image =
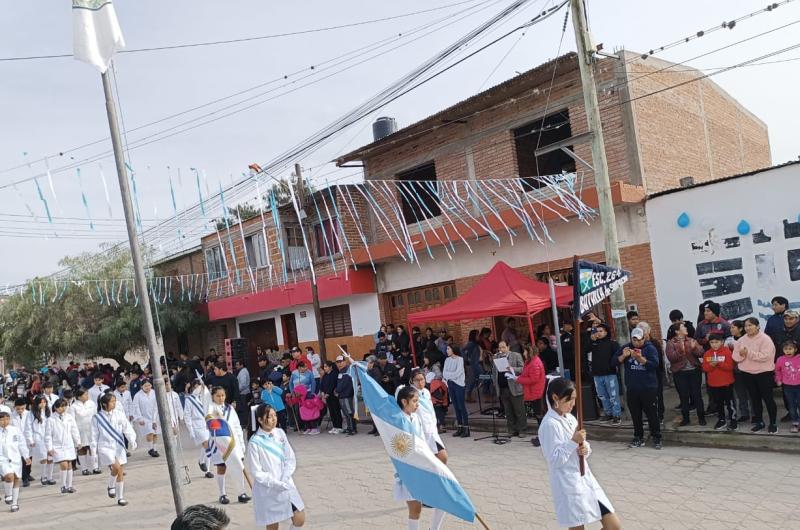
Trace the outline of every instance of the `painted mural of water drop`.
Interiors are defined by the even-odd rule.
[[[737,227],[737,232],[741,235],[745,235],[749,233],[751,229],[750,224],[745,220],[741,220]]]
[[[677,225],[682,228],[686,227],[690,224],[690,220],[689,216],[686,212],[682,212],[677,219]]]

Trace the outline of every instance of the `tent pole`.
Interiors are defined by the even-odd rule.
[[[582,359],[581,334],[581,319],[580,308],[577,298],[573,305],[574,324],[575,342],[574,340],[575,354],[575,360],[574,365],[575,373],[574,378],[576,389],[576,400],[575,407],[577,412],[576,416],[578,424],[577,429],[582,431],[583,427],[583,407],[582,384],[582,376],[581,363]],[[581,477],[585,475],[585,466],[584,457],[579,455],[579,464]],[[575,265],[578,260],[578,256],[576,255],[573,262],[573,270],[575,270]],[[577,282],[580,280],[576,277],[572,282]]]
[[[528,314],[527,317],[528,326],[531,339],[531,347],[535,347],[536,342],[536,338],[534,332],[533,324],[532,322],[532,318],[530,314]]]
[[[409,342],[412,358],[412,366],[417,369],[417,365],[415,347],[414,343],[415,343],[413,332],[413,327],[410,321],[408,325],[411,329],[409,334],[409,338],[410,338]]]
[[[559,365],[562,375],[563,375],[565,367],[564,365],[562,345],[560,338],[560,327],[555,290],[555,285],[552,277],[548,277],[549,290],[551,301],[551,306],[554,325],[554,332],[557,339],[556,342],[556,348]]]

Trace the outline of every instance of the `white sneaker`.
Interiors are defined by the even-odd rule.
[[[333,435],[338,434],[341,432],[340,430],[336,428],[332,428],[332,429],[328,431],[328,434],[332,434]]]
[[[302,433],[304,435],[308,435],[310,433],[311,429],[305,429],[307,430],[303,430]]]
[[[310,429],[307,434],[312,435],[318,435],[320,434],[320,430],[317,428],[313,429]]]

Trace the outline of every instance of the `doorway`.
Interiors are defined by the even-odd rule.
[[[281,321],[285,346],[289,349],[298,346],[298,339],[295,315],[294,313],[281,315]]]
[[[239,324],[239,332],[241,337],[248,339],[248,362],[247,364],[248,368],[254,369],[257,364],[256,353],[259,346],[265,349],[278,350],[275,318],[270,318],[246,323]]]

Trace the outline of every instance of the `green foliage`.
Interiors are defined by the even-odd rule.
[[[106,357],[114,359],[125,366],[124,354],[129,350],[146,346],[142,322],[141,308],[134,305],[133,280],[126,280],[123,289],[127,288],[130,293],[128,303],[109,304],[105,298],[100,304],[96,282],[86,280],[107,280],[110,286],[111,279],[132,278],[133,274],[128,249],[100,255],[85,254],[64,258],[59,264],[72,268],[68,279],[72,281],[59,299],[56,295],[56,286],[49,283],[53,280],[35,279],[24,294],[7,298],[0,306],[0,354],[8,360],[36,367],[49,358],[61,358],[69,352],[82,353],[92,357]],[[204,324],[205,318],[195,312],[188,301],[180,302],[180,293],[173,293],[173,302],[157,306],[163,334],[197,331]],[[53,285],[41,295],[42,286]],[[101,282],[101,293],[109,286]]]

